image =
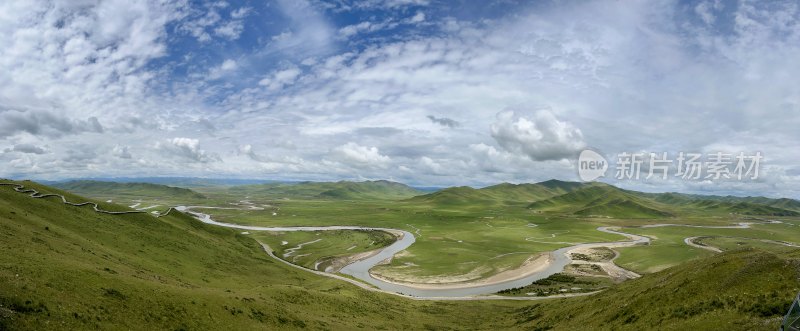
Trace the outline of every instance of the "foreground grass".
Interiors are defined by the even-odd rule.
[[[533,302],[451,302],[417,301],[364,290],[347,283],[307,273],[268,258],[253,238],[238,231],[203,224],[180,213],[157,219],[145,214],[110,216],[96,213],[90,209],[67,206],[54,199],[33,199],[0,186],[0,248],[5,254],[0,254],[0,329],[52,330],[115,329],[397,329],[534,329],[543,330],[607,329],[624,330],[659,329],[745,330],[776,329],[794,294],[800,289],[800,254],[797,250],[778,254],[756,250],[739,250],[698,260],[614,286],[594,296]],[[30,183],[24,183],[42,190],[57,191]],[[79,202],[81,197],[67,196]]]
[[[800,290],[800,250],[787,254],[778,254],[752,249],[735,251],[697,260],[614,286],[610,290],[588,297],[564,299],[558,302],[535,303],[519,310],[512,315],[517,326],[533,326],[539,330],[576,330],[580,329],[633,330],[777,330],[782,316],[788,310],[793,296]]]
[[[0,187],[0,260],[0,329],[65,329],[274,329],[278,328],[345,329],[420,329],[435,325],[442,328],[485,327],[504,324],[498,314],[522,304],[511,302],[490,302],[448,303],[417,301],[365,291],[347,283],[310,274],[282,264],[268,257],[255,240],[236,231],[207,225],[179,213],[157,219],[147,214],[103,215],[86,208],[66,206],[54,199],[33,199],[5,187]],[[43,190],[56,191],[28,183],[23,184]],[[442,319],[443,315],[461,316],[461,318]],[[67,195],[77,202],[83,198]]]

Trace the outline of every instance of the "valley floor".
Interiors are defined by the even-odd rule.
[[[266,235],[203,224],[177,211],[159,218],[151,210],[135,213],[114,203],[90,201],[89,206],[68,205],[56,198],[35,198],[0,187],[0,234],[4,251],[16,253],[0,257],[0,329],[70,329],[211,328],[236,326],[249,329],[266,327],[330,329],[374,328],[441,329],[494,329],[499,328],[564,329],[576,326],[615,329],[639,329],[645,325],[660,329],[774,329],[787,302],[799,288],[800,270],[794,238],[799,238],[797,220],[789,218],[742,220],[737,217],[687,219],[667,227],[645,219],[567,218],[512,209],[431,212],[406,203],[367,202],[330,204],[326,201],[281,201],[251,197],[235,206],[220,204],[213,212],[221,221],[274,226],[332,225],[345,219],[347,225],[389,228],[399,224],[418,240],[405,253],[374,269],[385,274],[388,270],[424,279],[477,273],[475,277],[461,282],[485,280],[518,267],[532,256],[561,249],[570,264],[564,276],[556,276],[503,295],[565,297],[563,290],[601,278],[612,280],[594,283],[602,292],[580,287],[575,293],[590,296],[530,302],[512,301],[460,302],[418,301],[364,290],[340,279],[331,279],[270,259],[253,238],[267,239]],[[328,269],[336,258],[373,251],[390,244],[391,239],[376,233],[349,232],[322,238],[313,233],[299,234],[276,233],[269,243],[281,257],[311,269]],[[26,181],[24,186],[65,197],[61,200],[87,201],[81,197]],[[649,243],[622,247],[607,243]],[[203,192],[218,202],[228,199]],[[636,278],[618,285],[613,281]]]

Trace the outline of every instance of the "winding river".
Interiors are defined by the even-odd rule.
[[[397,241],[386,247],[376,254],[343,267],[339,272],[351,276],[387,292],[397,293],[409,296],[429,298],[433,297],[440,298],[468,297],[491,294],[502,290],[526,286],[537,280],[543,279],[560,272],[573,261],[568,257],[568,252],[580,248],[611,247],[623,247],[647,244],[651,240],[646,237],[617,231],[614,227],[598,227],[599,231],[626,236],[629,240],[624,241],[593,243],[585,243],[562,248],[549,253],[550,257],[549,262],[544,268],[524,277],[495,283],[468,285],[457,288],[430,289],[389,282],[374,277],[368,272],[371,268],[411,246],[415,241],[414,235],[407,231],[394,229],[356,226],[313,226],[291,227],[270,227],[239,225],[216,221],[208,214],[192,210],[197,209],[208,208],[203,206],[176,206],[176,210],[190,214],[205,223],[231,228],[252,231],[316,231],[339,230],[380,230],[400,234]]]
[[[21,193],[27,193],[33,198],[59,197],[63,203],[75,206],[91,205],[96,212],[114,214],[146,213],[157,217],[164,216],[175,210],[187,213],[205,223],[225,227],[251,231],[317,231],[340,230],[379,230],[394,233],[398,239],[372,256],[354,262],[342,268],[340,272],[377,287],[381,291],[418,298],[443,299],[472,299],[480,298],[537,299],[541,298],[522,298],[491,296],[485,296],[502,290],[526,286],[533,282],[563,271],[572,261],[568,253],[573,250],[603,247],[615,248],[649,244],[651,238],[619,231],[619,227],[597,227],[598,231],[627,237],[628,240],[611,242],[585,243],[562,248],[549,253],[549,260],[541,269],[519,278],[491,283],[432,289],[388,282],[374,277],[370,274],[369,270],[383,261],[393,257],[410,246],[415,242],[414,234],[407,231],[387,228],[355,226],[309,226],[287,227],[267,227],[232,224],[216,221],[209,215],[192,209],[237,209],[233,208],[202,206],[179,206],[169,209],[163,213],[140,211],[107,211],[100,208],[96,203],[90,202],[74,203],[67,200],[62,194],[41,194],[33,189],[26,189],[22,184],[8,183],[0,183],[0,186],[13,186],[14,190]],[[748,228],[751,223],[741,223],[731,226],[707,226],[672,224],[657,224],[642,227],[680,226],[704,228]],[[286,263],[311,272],[344,280],[369,289],[356,281],[335,275],[303,268],[282,260]],[[277,259],[267,245],[262,244],[269,254]],[[686,244],[692,245],[692,238],[686,238]],[[778,221],[770,221],[770,223],[781,223]]]

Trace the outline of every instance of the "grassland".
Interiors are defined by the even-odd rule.
[[[742,330],[774,329],[800,286],[799,251],[736,250],[697,259],[620,284],[612,284],[607,290],[591,296],[533,302],[452,302],[418,301],[365,291],[350,284],[307,273],[269,258],[250,234],[207,225],[179,213],[157,219],[147,214],[101,215],[86,207],[70,207],[55,199],[35,199],[0,186],[0,246],[6,254],[0,255],[0,329],[339,329],[555,329],[613,329],[617,330],[672,329]],[[546,245],[558,246],[561,240],[585,241],[597,232],[553,234],[547,231],[565,231],[585,223],[588,230],[598,224],[633,224],[645,221],[575,219],[538,215],[526,210],[487,209],[479,215],[411,207],[388,208],[385,204],[355,202],[351,205],[313,201],[305,207],[281,201],[278,217],[268,211],[219,211],[232,219],[237,212],[247,213],[248,221],[298,223],[315,221],[305,214],[321,210],[337,211],[339,218],[359,222],[406,223],[410,215],[422,215],[416,226],[423,239],[436,231],[440,223],[454,231],[461,222],[486,232],[505,231],[504,236],[520,235],[520,231],[538,231]],[[41,191],[65,194],[70,200],[83,201],[81,197],[25,182]],[[103,209],[130,210],[126,207],[101,202]],[[334,222],[336,215],[325,215],[318,222]],[[764,234],[781,231],[763,225]],[[226,202],[226,197],[216,196],[213,201]],[[673,230],[682,228],[655,228],[646,230]],[[393,218],[375,211],[398,214]],[[270,199],[253,203],[273,203]]]
[[[686,262],[693,259],[710,256],[714,253],[706,249],[691,247],[684,242],[685,237],[713,237],[718,238],[723,237],[746,238],[738,248],[749,247],[767,248],[761,244],[754,246],[758,239],[766,239],[793,242],[797,242],[800,237],[800,228],[789,221],[783,224],[752,224],[750,228],[743,229],[682,227],[677,226],[650,228],[625,228],[626,232],[647,236],[653,238],[651,244],[647,246],[624,248],[616,249],[620,252],[620,256],[615,262],[624,268],[641,273],[648,273],[657,271]],[[708,242],[712,246],[716,246],[712,243]]]
[[[769,240],[740,237],[722,237],[710,236],[699,238],[698,242],[704,245],[718,248],[724,251],[732,251],[747,248],[755,248],[766,251],[774,252],[779,254],[788,253],[799,249],[796,247],[789,246]]]
[[[375,250],[390,245],[395,239],[393,235],[387,232],[379,231],[336,230],[332,231],[307,231],[285,232],[253,232],[251,236],[269,245],[278,257],[293,263],[310,269],[323,271],[332,266],[336,269],[337,259]],[[338,265],[339,269],[344,265]]]
[[[596,227],[609,225],[626,227],[663,223],[723,226],[757,217],[730,212],[731,206],[762,203],[761,207],[794,206],[785,200],[754,198],[754,202],[711,196],[707,201],[694,196],[673,193],[653,194],[622,190],[606,184],[551,181],[535,184],[501,184],[481,189],[458,187],[409,198],[401,198],[417,192],[404,185],[383,181],[357,183],[350,182],[275,184],[195,188],[206,198],[204,205],[234,209],[203,209],[217,220],[230,223],[267,226],[303,226],[350,225],[395,228],[413,232],[417,238],[416,243],[388,264],[373,268],[374,272],[391,278],[412,282],[446,278],[476,280],[518,267],[531,256],[583,242],[605,242],[625,239],[620,236],[597,231]],[[750,232],[720,231],[668,227],[649,229],[641,234],[657,237],[649,247],[622,248],[618,264],[640,273],[652,272],[696,258],[711,255],[708,251],[690,247],[682,241],[688,236],[737,234],[746,238]],[[295,257],[303,266],[312,266],[322,254],[331,257],[346,255],[348,246],[344,247],[329,247],[329,253]],[[769,229],[779,230],[780,226],[772,224],[752,233],[756,236],[769,235]],[[240,208],[242,200],[261,209]],[[272,241],[270,246],[281,250],[280,241]],[[763,213],[763,208],[752,209],[754,214]],[[347,194],[334,194],[330,192],[351,192]]]
[[[518,267],[530,256],[576,243],[621,240],[621,236],[599,232],[595,230],[600,223],[568,221],[536,215],[525,209],[515,210],[490,209],[479,212],[460,212],[432,210],[406,202],[333,201],[282,200],[264,202],[278,208],[275,216],[273,210],[257,211],[204,209],[218,220],[232,223],[267,226],[342,225],[385,227],[405,230],[415,234],[417,241],[404,254],[393,259],[390,265],[377,267],[376,271],[384,273],[393,269],[399,272],[391,274],[405,277],[456,276],[470,273],[479,268],[478,278],[490,276],[500,271]]]
[[[798,262],[799,251],[781,255],[752,249],[745,249],[694,260],[686,263],[613,286],[609,290],[587,297],[580,297],[537,303],[518,310],[512,317],[516,326],[530,325],[539,330],[580,330],[587,329],[610,330],[773,330],[778,329],[781,317],[789,307],[792,295],[800,289],[800,270]]]
[[[434,325],[444,328],[488,327],[503,324],[501,317],[491,317],[499,311],[509,312],[522,304],[511,302],[473,302],[460,304],[416,301],[368,292],[349,284],[297,270],[269,258],[254,239],[233,230],[207,225],[179,213],[160,218],[145,214],[115,215],[98,214],[88,207],[67,206],[55,199],[35,199],[0,186],[0,246],[5,253],[0,255],[0,329],[61,330],[97,329],[304,329],[422,329]],[[72,201],[83,201],[80,197],[25,181],[37,190],[64,194]],[[442,320],[447,315],[463,317]]]

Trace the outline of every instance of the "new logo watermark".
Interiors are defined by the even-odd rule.
[[[665,180],[671,177],[680,178],[686,180],[755,180],[759,178],[761,161],[763,157],[761,152],[747,153],[743,152],[735,153],[716,152],[712,153],[702,153],[680,152],[676,154],[670,154],[666,152],[654,153],[632,153],[624,152],[616,155],[614,170],[614,178],[621,180],[635,180],[657,178]],[[586,149],[581,152],[578,158],[578,175],[582,181],[592,181],[605,176],[610,166],[608,160],[602,155],[594,150]]]
[[[587,149],[582,151],[579,156],[578,163],[578,172],[579,176],[582,181],[592,181],[604,176],[608,168],[608,162],[602,155],[592,150]]]

